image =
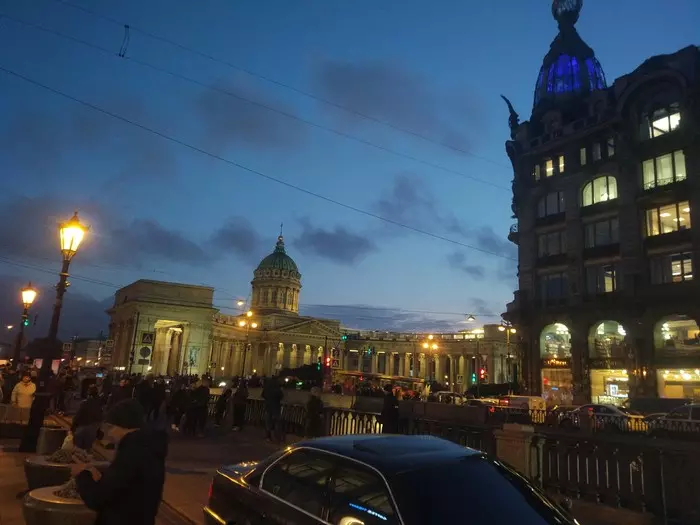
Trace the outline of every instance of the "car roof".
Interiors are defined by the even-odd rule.
[[[293,448],[309,448],[336,454],[368,464],[388,476],[399,473],[471,456],[483,455],[480,451],[464,447],[443,439],[432,436],[414,435],[350,435],[315,439],[298,442]]]

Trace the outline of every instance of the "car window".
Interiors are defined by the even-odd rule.
[[[672,419],[688,419],[690,415],[690,407],[686,406],[682,406],[673,410],[667,414],[667,418]]]
[[[690,419],[694,421],[700,421],[700,406],[696,406],[691,408],[691,415]]]
[[[284,457],[267,469],[262,476],[261,489],[277,497],[294,506],[304,510],[317,517],[321,517],[325,505],[326,489],[329,476],[334,466],[328,455],[302,449],[293,452]]]
[[[329,514],[328,521],[335,525],[363,524],[368,525],[382,524],[387,525],[398,523],[387,486],[382,477],[375,471],[367,467],[348,461],[342,461],[333,475],[328,486],[330,498]]]
[[[535,487],[521,476],[498,462],[482,456],[472,455],[407,471],[392,477],[389,481],[402,516],[408,516],[411,523],[424,524],[446,524],[503,525],[507,524],[528,525],[573,525],[574,521],[563,513]]]

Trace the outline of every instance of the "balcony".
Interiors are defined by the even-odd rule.
[[[508,240],[512,242],[517,245],[519,244],[519,226],[517,222],[513,224],[510,227],[508,235]]]

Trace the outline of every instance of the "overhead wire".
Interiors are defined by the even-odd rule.
[[[310,127],[316,128],[402,158],[467,179],[501,190],[509,191],[508,187],[450,168],[407,154],[340,130],[313,121],[249,98],[218,86],[208,84],[199,80],[137,58],[125,55],[125,48],[123,43],[117,57],[124,59],[146,68],[221,94],[299,122]],[[110,57],[115,57],[113,50],[53,29],[6,14],[2,14],[4,18],[26,26],[96,50]],[[126,31],[125,40],[129,44]]]
[[[405,224],[401,222],[349,204],[313,191],[226,158],[140,123],[74,96],[0,65],[0,70],[6,74],[88,108],[159,137],[170,142],[224,163],[261,178],[315,198],[362,215],[373,218],[404,229],[464,248],[507,260],[515,261],[517,259],[486,249],[433,233],[423,229]]]
[[[334,101],[265,75],[258,73],[229,61],[218,58],[210,54],[154,33],[123,22],[107,15],[93,11],[85,7],[63,0],[51,0],[56,3],[61,4],[112,24],[128,27],[132,30],[146,37],[163,43],[213,62],[218,63],[237,71],[293,92],[316,101],[364,119],[451,150],[471,156],[477,159],[503,168],[510,169],[507,165],[477,154],[473,152],[441,141],[437,141],[420,133],[391,123]]]

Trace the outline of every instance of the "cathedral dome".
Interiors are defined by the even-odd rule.
[[[273,252],[262,260],[254,272],[254,277],[251,283],[252,287],[252,307],[254,311],[264,314],[277,313],[298,314],[299,296],[301,285],[301,275],[294,260],[286,253],[283,236],[280,234]]]
[[[553,41],[540,69],[535,88],[533,111],[544,110],[568,102],[579,95],[585,95],[597,90],[603,90],[607,88],[604,72],[593,51],[581,38],[575,28],[582,6],[583,0],[553,0],[552,13],[559,25],[559,33]]]
[[[272,253],[264,258],[258,265],[257,270],[262,270],[266,269],[271,270],[276,270],[299,273],[297,265],[291,257],[286,253],[283,236],[281,234],[278,238],[275,249]]]

